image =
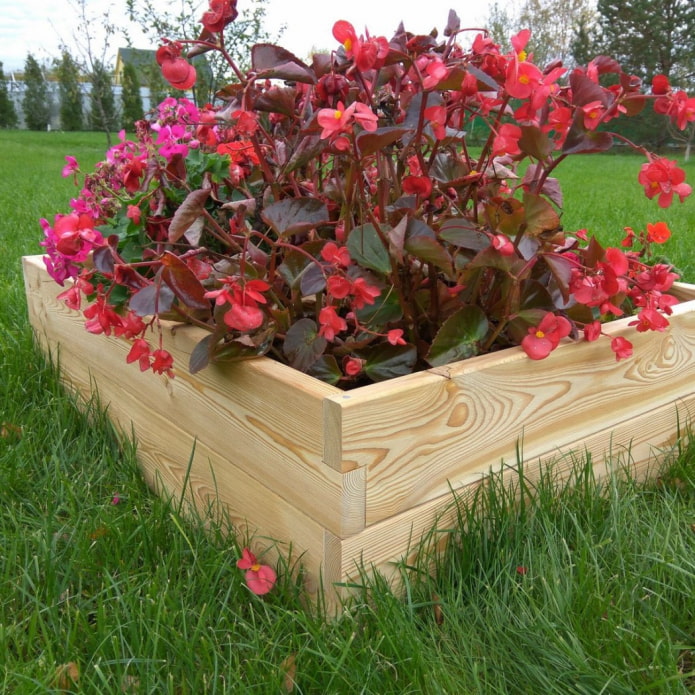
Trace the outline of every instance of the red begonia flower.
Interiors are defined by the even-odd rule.
[[[277,576],[274,570],[270,566],[259,563],[256,557],[247,547],[242,550],[242,558],[237,561],[237,567],[245,571],[245,580],[250,590],[257,595],[264,595],[270,592],[273,588],[277,580]]]
[[[616,361],[617,361],[631,357],[633,353],[633,346],[628,340],[621,336],[617,336],[611,340],[611,348],[616,356]]]
[[[185,59],[180,57],[182,48],[180,43],[172,42],[159,47],[156,53],[156,59],[161,68],[162,75],[175,89],[186,90],[192,88],[196,81],[196,72],[194,67],[188,63]]]
[[[215,33],[222,31],[225,26],[235,20],[238,15],[236,7],[236,0],[210,0],[209,7],[210,9],[202,15],[201,22],[206,30]]]
[[[525,352],[531,359],[538,360],[546,358],[557,346],[561,338],[568,336],[571,331],[571,324],[567,319],[549,312],[543,318],[538,326],[529,328],[528,335],[522,339],[521,345]]]
[[[654,224],[648,223],[647,226],[647,237],[649,241],[659,244],[664,243],[670,238],[671,232],[668,226],[665,222],[661,221]]]

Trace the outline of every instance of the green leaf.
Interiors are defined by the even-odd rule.
[[[479,307],[472,305],[466,305],[449,317],[442,325],[433,341],[426,359],[431,366],[441,366],[451,362],[468,358],[476,355],[479,351],[479,342],[486,336],[488,329],[488,321],[484,312]]]
[[[521,126],[522,135],[518,142],[520,148],[526,153],[539,160],[543,160],[553,151],[553,144],[548,135],[541,130],[538,126]]]
[[[251,50],[251,58],[254,71],[262,78],[274,78],[311,84],[316,83],[316,76],[311,68],[289,51],[281,47],[270,44],[255,44]]]
[[[275,87],[256,96],[253,103],[255,109],[272,113],[279,113],[292,118],[296,112],[296,103],[297,89],[288,87]]]
[[[337,385],[343,376],[339,366],[334,356],[324,354],[308,369],[308,374],[320,380],[333,385]]]
[[[554,277],[565,302],[569,301],[569,285],[571,280],[573,267],[576,267],[576,263],[574,263],[568,258],[561,254],[551,253],[547,253],[542,256]]]
[[[448,152],[439,152],[436,156],[429,170],[429,174],[432,178],[446,186],[465,177],[470,173],[470,169],[463,162],[460,157],[457,157]]]
[[[398,298],[397,294],[393,287],[389,286],[383,290],[372,305],[366,305],[355,312],[360,323],[372,328],[400,320],[403,314]]]
[[[436,238],[433,230],[421,220],[411,219],[407,227],[404,248],[407,252],[428,264],[436,267],[451,275],[453,269],[451,256],[447,250]]]
[[[354,262],[363,267],[371,269],[385,275],[391,272],[391,265],[387,248],[385,247],[372,224],[366,224],[355,228],[350,232],[346,245]]]
[[[613,142],[613,138],[610,133],[603,131],[589,131],[584,127],[583,120],[583,113],[580,108],[575,114],[572,124],[563,144],[562,151],[563,155],[572,154],[582,154],[606,151],[612,148]]]
[[[318,335],[317,323],[308,318],[303,318],[294,323],[287,332],[283,345],[283,351],[288,360],[290,366],[305,373],[315,363],[324,352],[327,344],[326,340]]]
[[[366,360],[364,371],[371,380],[376,382],[387,380],[413,372],[417,359],[417,351],[413,345],[393,345],[385,343],[365,350],[358,353],[360,357]]]

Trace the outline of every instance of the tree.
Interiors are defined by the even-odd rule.
[[[25,64],[24,73],[25,90],[22,103],[26,126],[31,130],[46,130],[50,122],[51,101],[43,69],[32,54],[28,54]]]
[[[123,73],[121,102],[122,100],[121,123],[122,128],[133,131],[133,123],[143,118],[144,113],[143,103],[140,93],[140,81],[137,69],[133,64],[128,63],[124,66]]]
[[[515,13],[508,4],[500,5],[497,1],[491,6],[487,20],[493,39],[499,43],[507,44],[510,36],[522,29],[528,28],[532,31],[528,49],[534,56],[534,62],[541,67],[557,60],[569,65],[573,63],[573,45],[578,29],[581,25],[588,26],[592,24],[595,14],[591,0],[524,0]]]
[[[77,15],[77,20],[73,23],[74,31],[70,45],[79,57],[79,63],[83,73],[88,75],[93,85],[90,97],[90,105],[89,128],[103,130],[106,136],[107,144],[111,146],[111,133],[117,126],[116,108],[113,94],[111,77],[106,60],[106,53],[109,48],[110,39],[116,32],[116,27],[110,19],[110,9],[105,11],[99,18],[87,13],[87,0],[69,0]],[[96,42],[95,30],[98,26],[102,33],[97,44],[101,47],[98,53],[95,48]]]
[[[153,64],[143,69],[146,79],[150,97],[150,109],[156,106],[160,103],[168,96],[171,89],[165,81],[157,64]]]
[[[648,84],[656,74],[665,74],[675,88],[690,89],[695,85],[695,46],[692,37],[695,32],[695,4],[690,0],[598,0],[599,20],[603,34],[603,51],[617,58],[627,72],[633,73]],[[645,109],[642,113],[624,123],[616,130],[626,137],[643,142],[653,150],[674,139],[684,142],[687,154],[693,138],[692,124],[683,132],[670,132],[650,109]]]
[[[695,33],[695,4],[690,0],[598,0],[599,21],[604,35],[604,50],[618,59],[626,70],[649,82],[656,73],[665,74],[673,84],[686,88],[695,82],[695,44],[692,38]]]
[[[3,63],[0,61],[0,128],[16,128],[18,123],[18,119],[14,104],[9,95],[3,69]]]
[[[597,14],[592,17],[580,17],[576,23],[573,37],[571,43],[571,53],[574,64],[584,66],[588,64],[600,51],[599,27],[598,23]]]
[[[117,125],[116,111],[111,74],[101,61],[95,60],[90,77],[92,85],[90,97],[90,126],[92,130],[99,130],[109,133],[116,129]]]
[[[67,131],[78,131],[84,129],[83,115],[82,92],[80,82],[80,69],[77,62],[68,51],[64,49],[60,60],[57,65],[57,74],[59,82],[60,112],[61,128]]]

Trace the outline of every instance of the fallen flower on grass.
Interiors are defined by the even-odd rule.
[[[242,558],[237,561],[237,567],[245,571],[245,580],[250,590],[257,595],[264,595],[271,591],[276,583],[277,577],[276,573],[270,566],[259,563],[256,557],[247,547],[242,550]]]

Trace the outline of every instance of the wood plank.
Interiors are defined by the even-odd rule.
[[[350,393],[350,399],[329,399],[342,408],[342,457],[347,468],[367,467],[366,525],[371,525],[443,494],[452,483],[456,488],[469,482],[470,471],[483,470],[492,462],[513,457],[516,439],[523,436],[524,451],[531,457],[543,456],[574,441],[589,437],[597,430],[624,421],[688,394],[695,377],[695,314],[692,301],[675,307],[670,329],[663,333],[636,333],[625,319],[605,328],[611,335],[626,334],[636,347],[633,358],[617,362],[605,339],[594,343],[564,343],[544,361],[529,361],[521,349],[512,349],[449,365],[434,372],[396,380],[394,384],[368,386]]]
[[[82,317],[54,299],[60,289],[44,272],[41,261],[24,261],[29,291],[30,320],[45,348],[55,351],[59,344],[71,347],[61,353],[61,368],[82,394],[89,395],[96,377],[104,404],[115,401],[128,393],[138,393],[145,419],[148,412],[166,412],[168,423],[158,434],[167,442],[168,427],[174,423],[215,451],[221,457],[233,458],[235,465],[249,475],[262,481],[267,488],[285,499],[339,537],[355,532],[357,520],[365,518],[363,511],[353,512],[350,503],[363,510],[364,502],[355,496],[365,487],[356,485],[357,477],[344,481],[340,473],[323,464],[322,393],[334,393],[336,389],[280,364],[276,370],[271,359],[210,367],[192,378],[182,366],[174,379],[140,372],[135,365],[127,365],[124,360],[130,346],[124,341],[90,334],[84,330]],[[196,341],[185,329],[165,333],[165,347],[171,350],[179,364],[187,364],[187,357]],[[349,495],[344,497],[343,484],[348,485]],[[271,363],[259,368],[256,362]],[[278,374],[293,378],[280,380]]]
[[[630,473],[639,479],[653,474],[655,467],[675,447],[677,414],[682,428],[695,416],[695,393],[680,400],[668,404],[623,423],[613,430],[604,430],[584,439],[577,440],[561,452],[553,452],[539,459],[524,455],[524,470],[527,481],[537,481],[542,468],[552,462],[554,473],[558,481],[567,479],[577,458],[581,459],[587,449],[593,451],[592,467],[598,480],[611,470],[620,471],[622,467],[629,467]],[[340,574],[348,581],[359,579],[358,562],[367,567],[373,566],[387,577],[395,581],[397,573],[394,563],[404,559],[412,564],[421,538],[433,529],[440,529],[444,536],[456,519],[452,493],[447,493],[368,527],[360,533],[343,541]],[[470,472],[468,484],[456,492],[464,502],[491,471],[504,471],[503,476],[511,481],[515,478],[516,459],[512,459]]]
[[[675,296],[680,300],[684,302],[686,301],[695,300],[695,285],[682,282],[675,282],[672,287],[669,293]]]

